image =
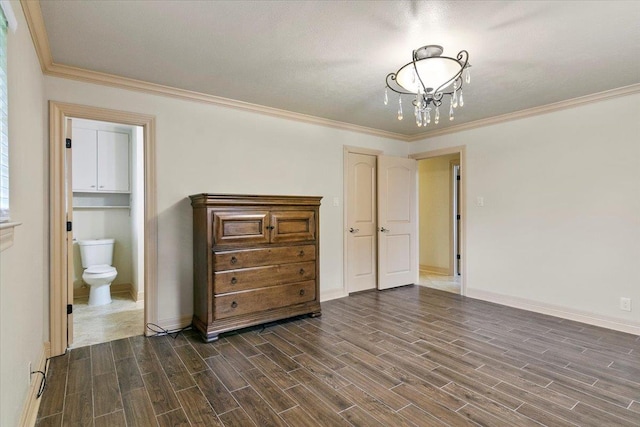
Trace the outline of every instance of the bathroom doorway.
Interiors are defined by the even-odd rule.
[[[135,131],[142,148],[135,152],[141,155],[137,159],[142,188],[138,194],[142,201],[139,205],[142,212],[141,229],[138,240],[144,255],[139,257],[137,265],[141,267],[138,273],[143,278],[138,280],[136,299],[140,297],[144,302],[143,317],[138,334],[151,334],[144,330],[144,325],[158,322],[157,283],[157,214],[155,160],[155,116],[49,101],[50,142],[49,146],[50,218],[50,271],[49,308],[51,356],[63,355],[69,347],[74,346],[74,312],[73,301],[77,274],[74,259],[73,225],[74,201],[72,185],[73,163],[72,150],[67,148],[73,146],[73,118],[102,122],[116,126],[141,127]],[[121,196],[113,196],[109,203],[122,203]],[[94,203],[88,195],[82,203]],[[114,259],[117,263],[117,247],[114,243]],[[115,209],[125,209],[119,206]]]
[[[77,348],[136,335],[142,335],[144,331],[144,230],[143,127],[92,120],[71,118],[72,151],[71,174],[73,232],[73,335],[69,348]],[[100,273],[92,274],[98,268]]]

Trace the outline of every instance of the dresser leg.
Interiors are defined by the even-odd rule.
[[[316,311],[318,312],[314,312],[310,313],[310,317],[314,318],[316,317],[320,317],[322,315],[321,311]]]
[[[208,343],[214,342],[218,340],[219,338],[219,334],[214,334],[216,335],[203,335],[202,337],[205,342]]]

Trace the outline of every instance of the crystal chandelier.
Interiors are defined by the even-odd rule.
[[[449,120],[454,120],[454,109],[464,105],[462,90],[463,83],[470,84],[469,68],[472,66],[468,63],[469,55],[466,50],[460,51],[455,58],[442,56],[443,48],[437,45],[427,45],[413,51],[412,61],[403,66],[395,73],[387,74],[384,98],[384,104],[389,105],[389,90],[398,94],[398,120],[403,120],[402,95],[409,95],[413,97],[412,101],[417,127],[428,126],[432,122],[431,114],[434,114],[434,123],[438,125],[440,118],[440,108],[446,95],[449,99]]]

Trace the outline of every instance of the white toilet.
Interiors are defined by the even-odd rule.
[[[111,266],[115,239],[96,239],[94,240],[82,240],[78,241],[82,264],[84,270],[82,278],[86,284],[90,286],[89,300],[88,306],[97,306],[111,303],[110,286],[117,275],[117,271],[115,267]]]

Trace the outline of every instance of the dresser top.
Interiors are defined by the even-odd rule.
[[[281,195],[249,195],[227,194],[221,194],[201,193],[189,196],[193,207],[202,206],[244,205],[258,205],[262,206],[267,205],[292,205],[319,206],[322,196],[303,196]]]

